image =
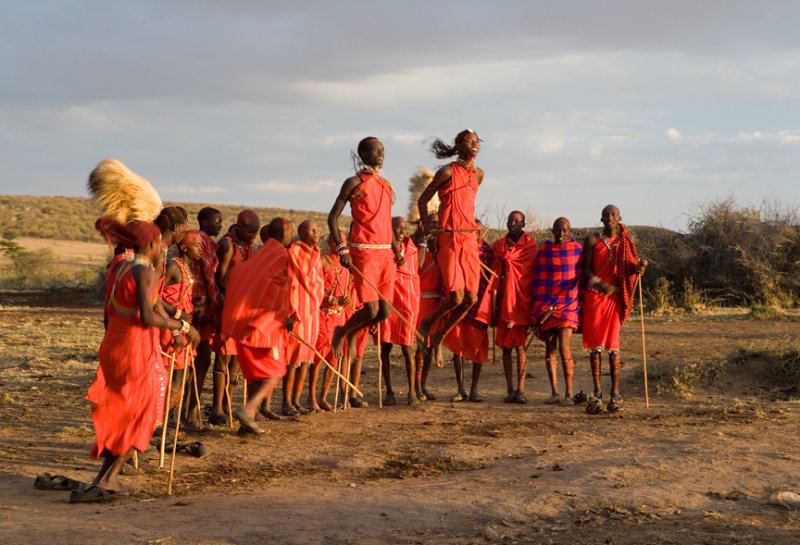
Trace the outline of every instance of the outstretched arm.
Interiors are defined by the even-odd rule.
[[[232,260],[234,249],[229,238],[225,237],[222,237],[218,244],[217,254],[219,263],[216,273],[216,281],[221,293],[224,293],[226,289],[230,266]]]

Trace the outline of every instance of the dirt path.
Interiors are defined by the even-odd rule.
[[[799,514],[765,505],[771,491],[800,489],[800,403],[787,397],[785,388],[753,383],[748,366],[729,369],[712,383],[696,384],[691,399],[651,391],[651,408],[645,409],[637,373],[640,366],[638,323],[625,328],[624,339],[626,402],[622,413],[589,416],[581,409],[541,405],[548,392],[540,347],[531,347],[527,406],[510,406],[500,402],[505,389],[500,366],[487,366],[482,377],[483,404],[441,402],[455,392],[451,369],[433,370],[431,387],[441,399],[412,410],[404,406],[376,409],[375,358],[369,351],[363,385],[373,406],[368,409],[312,415],[270,424],[267,437],[245,440],[226,428],[186,437],[207,444],[212,454],[199,460],[183,455],[177,460],[176,495],[167,497],[165,472],[148,466],[126,479],[142,492],[103,506],[68,505],[66,493],[34,491],[33,477],[44,470],[89,480],[98,466],[85,456],[94,437],[88,410],[82,399],[96,367],[96,347],[101,335],[98,308],[0,306],[0,473],[0,542],[40,544],[66,543],[253,544],[260,543],[394,543],[737,544],[800,542]],[[737,316],[648,320],[649,363],[696,362],[698,366],[721,365],[735,348],[797,337],[800,323],[793,321],[753,321]],[[576,387],[591,389],[587,362],[578,361]],[[394,361],[395,382],[404,393],[400,359]]]

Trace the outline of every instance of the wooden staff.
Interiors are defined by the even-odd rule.
[[[226,364],[225,371],[226,382],[224,395],[227,401],[229,427],[233,429],[232,402],[230,369],[233,356],[228,356],[230,358]]]
[[[350,381],[342,377],[342,380],[345,380],[343,404],[343,410],[347,410],[349,406],[350,385],[351,385]],[[351,362],[349,354],[351,348],[348,342],[348,345],[344,352],[345,361],[347,362],[346,369],[346,374],[348,378],[350,377],[351,367]]]
[[[382,409],[383,405],[382,398],[382,364],[381,341],[381,322],[377,322],[377,341],[378,365],[378,383],[377,387],[378,391],[378,401],[379,409]]]
[[[248,390],[248,384],[246,379],[243,379],[243,406],[247,404]]]
[[[198,411],[198,415],[200,415],[200,422],[202,428],[202,417],[200,397],[195,365],[193,362],[192,366],[193,388],[194,393],[195,397],[196,405]]]
[[[555,311],[556,309],[555,305],[551,305],[542,317],[533,328],[525,348],[526,354],[529,347],[540,328]]]
[[[481,268],[496,278],[500,278],[499,277],[496,272],[495,272],[489,267],[482,262],[479,261]]]
[[[386,302],[392,312],[411,329],[413,330],[418,340],[424,343],[425,339],[407,317],[397,311],[397,310],[391,303],[371,281],[353,264],[351,268],[360,275],[363,280],[374,290],[378,293],[382,300]]]
[[[646,408],[649,408],[648,381],[647,370],[646,341],[644,323],[644,316],[643,301],[641,281],[641,276],[637,276],[637,281],[639,297],[640,317],[642,349],[644,384]]]
[[[132,458],[133,464],[134,469],[138,470],[139,468],[138,452],[135,449],[132,454]]]
[[[173,376],[175,361],[174,355],[167,354],[162,351],[162,355],[163,355],[170,359],[170,365],[168,377],[167,391],[165,403],[164,417],[162,427],[161,442],[159,456],[159,468],[163,468],[165,457],[165,446],[168,422],[169,420],[169,409],[171,393],[171,385]]]
[[[181,419],[180,417],[184,396],[184,392],[188,367],[188,358],[189,350],[184,348],[184,367],[181,379],[181,385],[178,409],[178,417],[176,421],[175,433],[172,448],[171,460],[169,473],[167,494],[172,496],[172,485],[174,474],[174,470],[180,424]]]
[[[331,369],[333,373],[337,375],[340,378],[360,396],[363,396],[363,393],[357,388],[334,367],[326,360],[322,354],[317,351],[315,347],[294,332],[290,332],[291,337],[292,336],[301,343],[308,347],[312,349],[316,356]]]

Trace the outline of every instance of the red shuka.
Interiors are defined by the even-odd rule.
[[[516,243],[512,242],[507,235],[496,241],[493,246],[494,255],[492,268],[499,278],[493,278],[493,286],[495,291],[502,292],[502,298],[498,302],[498,322],[524,326],[530,325],[531,307],[533,299],[533,282],[536,254],[538,246],[534,238],[527,233],[523,233]]]
[[[209,340],[219,328],[220,317],[219,292],[215,276],[219,261],[217,254],[218,244],[206,233],[198,231],[202,240],[201,247],[201,255],[199,260],[191,262],[190,267],[194,280],[192,295],[192,303],[197,312],[193,324],[198,330],[203,340]]]
[[[237,345],[262,349],[270,348],[270,358],[240,358],[240,366],[245,379],[252,381],[281,376],[285,373],[285,362],[282,357],[287,341],[288,332],[285,326],[286,318],[297,315],[290,303],[291,281],[289,271],[289,252],[276,240],[269,238],[255,255],[232,271],[223,309],[221,331],[235,341]]]
[[[170,285],[166,285],[162,288],[161,295],[162,300],[172,305],[177,309],[182,311],[181,319],[189,319],[183,317],[186,315],[190,316],[193,311],[192,298],[194,279],[188,267],[180,257],[172,258],[181,270],[181,283]],[[161,330],[160,334],[161,344],[165,353],[172,355],[175,352],[174,339],[170,330]],[[179,370],[184,368],[184,358],[180,357],[175,357],[174,368]],[[186,346],[191,346],[184,335]],[[190,353],[190,363],[192,360]]]
[[[463,167],[455,162],[451,163],[451,181],[439,188],[440,207],[438,211],[440,231],[437,235],[437,258],[441,271],[444,285],[447,291],[461,290],[476,293],[478,288],[480,269],[478,253],[474,243],[477,230],[474,211],[475,200],[478,188],[477,175],[476,170]]]
[[[324,294],[319,312],[320,326],[315,345],[316,350],[332,365],[337,366],[337,361],[333,356],[331,344],[334,327],[344,324],[345,311],[343,307],[334,303],[334,300],[344,296],[351,288],[350,272],[342,266],[335,254],[327,254],[323,259]],[[314,364],[321,364],[321,359],[315,355]]]
[[[307,342],[313,345],[316,341],[320,328],[319,309],[324,293],[324,281],[319,249],[315,246],[311,247],[300,241],[296,241],[289,247],[290,275],[292,283],[291,292],[291,300],[292,306],[297,312],[300,319],[294,326],[293,332]],[[313,360],[314,354],[312,349],[290,336],[287,348],[287,363],[292,364]]]
[[[394,254],[391,248],[393,237],[391,214],[393,191],[390,183],[378,174],[364,171],[357,173],[362,182],[350,194],[352,220],[349,242],[353,264],[370,282],[364,280],[361,274],[354,272],[354,281],[356,289],[362,302],[370,302],[382,299],[392,300],[395,278]],[[377,288],[377,292],[369,283]]]
[[[420,279],[418,269],[418,249],[410,237],[406,237],[402,242],[404,253],[404,265],[397,267],[396,280],[392,305],[412,325],[417,323],[420,306]],[[409,346],[414,345],[415,330],[393,312],[388,318],[381,323],[381,342]]]
[[[132,274],[133,264],[120,265],[106,302],[108,324],[98,352],[99,367],[87,394],[87,400],[93,403],[92,418],[96,434],[96,442],[91,452],[92,457],[104,456],[104,451],[110,451],[112,455],[121,456],[133,448],[139,451],[146,450],[156,425],[162,420],[166,380],[161,352],[158,328],[144,326],[140,321],[137,297],[137,286]],[[152,294],[152,302],[157,300],[157,284]]]

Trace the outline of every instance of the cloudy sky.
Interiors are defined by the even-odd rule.
[[[683,229],[701,204],[732,196],[742,204],[758,205],[765,199],[790,205],[800,203],[800,3],[760,1],[471,1],[244,1],[0,1],[0,194],[83,195],[86,176],[103,157],[115,156],[151,181],[164,199],[328,210],[342,181],[353,172],[348,154],[362,136],[376,135],[386,143],[385,175],[398,189],[396,213],[408,209],[407,179],[416,167],[441,165],[427,149],[434,136],[448,139],[469,126],[485,140],[477,163],[487,172],[477,205],[489,223],[516,208],[532,213],[541,224],[565,214],[577,225],[598,225],[600,209],[609,202],[619,205],[627,223]]]

